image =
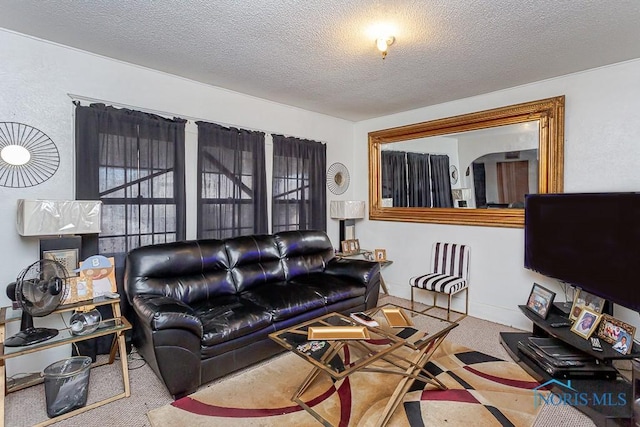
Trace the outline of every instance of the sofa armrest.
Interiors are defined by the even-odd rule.
[[[378,262],[374,262],[357,259],[333,258],[326,264],[325,273],[331,275],[344,276],[352,278],[366,287],[365,298],[366,309],[374,308],[377,305],[381,280],[380,270],[380,266]]]
[[[191,332],[200,339],[203,337],[203,326],[193,309],[183,302],[169,297],[154,295],[138,295],[133,300],[133,306],[139,321],[153,331],[157,331],[169,329],[183,329]]]

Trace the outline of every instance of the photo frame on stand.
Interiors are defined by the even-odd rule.
[[[534,282],[526,305],[528,309],[540,317],[546,319],[553,303],[556,293]]]
[[[603,310],[606,300],[602,298],[585,291],[579,288],[576,288],[575,293],[573,304],[569,316],[570,319],[575,321],[580,314],[581,309],[585,307],[600,314]]]
[[[615,347],[617,344],[616,350],[624,354],[628,354],[631,350],[636,328],[633,326],[611,316],[603,313],[598,329],[597,334],[598,337]]]
[[[591,335],[596,329],[602,315],[595,311],[585,307],[584,306],[581,310],[579,315],[576,320],[571,327],[571,331],[584,338],[584,339],[588,339]]]
[[[375,261],[381,262],[382,261],[386,261],[387,258],[386,251],[385,249],[375,249],[374,253]]]
[[[66,268],[67,273],[67,277],[73,277],[77,276],[77,272],[74,271],[78,268],[79,258],[79,251],[76,247],[71,249],[47,250],[42,251],[42,258],[56,261]]]

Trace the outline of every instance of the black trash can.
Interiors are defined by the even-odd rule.
[[[86,356],[77,356],[58,361],[50,365],[44,369],[44,380],[47,415],[52,418],[82,407],[86,405],[87,400],[91,363],[91,358]]]

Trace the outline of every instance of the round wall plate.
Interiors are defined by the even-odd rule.
[[[451,184],[453,185],[457,184],[459,177],[458,170],[456,166],[455,165],[451,165],[450,168],[450,176]]]
[[[0,122],[0,186],[15,188],[24,188],[41,184],[53,176],[58,169],[60,161],[58,149],[51,139],[41,131],[29,125],[13,122]]]
[[[350,178],[348,170],[344,164],[337,162],[331,165],[328,170],[327,175],[327,185],[329,189],[332,193],[337,195],[342,194],[347,190],[350,182]]]

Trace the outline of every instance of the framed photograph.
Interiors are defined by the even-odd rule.
[[[536,283],[534,283],[527,301],[527,308],[545,320],[551,307],[556,294],[548,289]]]
[[[570,330],[585,339],[588,339],[595,330],[602,315],[599,313],[587,307],[583,307],[580,312]]]
[[[355,252],[360,251],[360,244],[358,239],[354,239],[353,241],[355,246]]]
[[[635,333],[635,327],[619,320],[609,315],[603,314],[597,332],[597,336],[608,343],[614,345],[620,342],[619,348],[623,346],[623,344],[628,344],[628,350],[631,350],[632,343]],[[626,336],[626,338],[623,343],[622,336]]]
[[[40,239],[40,259],[51,259],[56,261],[63,265],[66,269],[69,277],[77,277],[77,273],[73,270],[78,269],[81,258],[81,249],[82,241],[80,236],[71,236],[67,237],[50,237]]]
[[[352,240],[347,241],[349,242],[349,252],[351,253],[356,252],[356,241],[352,239]]]
[[[585,307],[597,313],[602,313],[604,307],[605,299],[594,295],[580,289],[576,287],[575,295],[569,318],[575,321],[580,313],[581,309]]]
[[[349,241],[347,240],[345,240],[341,242],[341,251],[346,254],[350,253],[349,245]]]
[[[612,346],[613,349],[622,354],[627,354],[631,352],[633,345],[633,335],[628,333],[627,331],[622,330],[619,335],[618,339]]]
[[[77,276],[77,272],[74,271],[78,268],[79,258],[79,249],[61,249],[59,250],[44,250],[42,253],[42,258],[56,261],[65,267],[67,273],[67,277],[73,277]]]
[[[375,260],[379,262],[382,261],[386,261],[386,250],[384,249],[375,249],[374,253],[375,259]]]

